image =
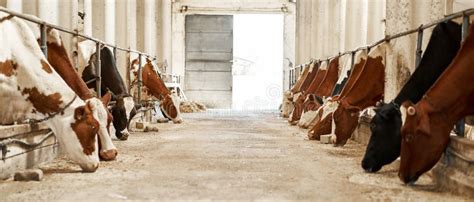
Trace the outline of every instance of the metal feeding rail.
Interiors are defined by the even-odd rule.
[[[355,53],[361,50],[369,50],[374,47],[386,42],[412,34],[417,33],[416,55],[415,64],[417,68],[423,54],[422,47],[423,33],[425,29],[427,29],[447,21],[458,18],[463,18],[462,27],[462,41],[463,43],[469,33],[470,17],[472,15],[474,15],[474,9],[468,9],[448,15],[445,17],[425,25],[421,25],[417,28],[409,30],[396,34],[392,35],[388,35],[384,38],[370,45],[361,47],[351,51],[347,51],[339,54],[335,56],[329,57],[325,59],[315,60],[313,59],[309,62],[318,61],[328,61],[342,55],[350,54],[352,55],[351,64],[351,70],[354,65],[354,57]],[[301,69],[305,67],[309,63],[290,68],[289,73],[289,86],[291,90],[301,72]],[[457,129],[460,136],[464,136],[464,118],[456,125],[458,125]]]
[[[90,40],[96,43],[96,79],[95,77],[96,85],[96,91],[98,95],[101,95],[101,71],[100,50],[103,46],[107,46],[113,49],[114,56],[116,61],[116,56],[117,50],[124,51],[129,54],[134,53],[138,54],[139,58],[139,63],[138,76],[139,74],[138,83],[138,89],[140,93],[142,84],[141,76],[142,66],[142,56],[156,60],[156,56],[152,56],[143,52],[142,52],[128,48],[122,48],[117,46],[78,32],[52,24],[40,19],[24,14],[7,9],[3,7],[0,7],[0,11],[37,24],[40,25],[41,34],[40,43],[40,47],[43,52],[47,57],[47,29],[50,28],[76,36],[85,39]],[[139,92],[137,100],[141,100],[141,95]]]
[[[366,49],[370,50],[372,48],[385,42],[415,33],[418,33],[416,53],[416,66],[421,59],[422,53],[422,47],[423,31],[436,25],[450,20],[458,18],[463,17],[462,36],[463,40],[467,37],[469,25],[470,24],[469,17],[474,14],[474,9],[468,9],[463,11],[462,11],[448,15],[445,17],[425,25],[421,25],[417,28],[409,30],[396,34],[392,35],[388,35],[384,38],[370,45],[357,48],[355,50],[347,51],[325,59],[321,59],[316,61],[322,61],[334,59],[335,57],[344,55],[349,54],[354,54],[359,51]],[[295,74],[297,70],[305,66],[307,64],[303,64],[290,69],[290,89],[296,81],[296,80],[299,75]],[[311,59],[311,61],[315,61],[315,59]]]

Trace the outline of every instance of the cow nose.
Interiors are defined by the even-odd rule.
[[[399,172],[399,177],[401,181],[403,181],[406,185],[410,186],[415,184],[415,183],[418,178],[417,176],[407,175],[403,175],[400,173]]]
[[[102,160],[108,161],[115,160],[118,153],[116,149],[112,149],[110,150],[106,150],[100,151],[100,156]]]
[[[178,124],[182,123],[184,121],[180,118],[178,119],[173,119],[173,123]]]
[[[81,165],[82,170],[85,172],[94,172],[98,169],[99,165],[98,161],[97,163],[89,163],[85,165]]]

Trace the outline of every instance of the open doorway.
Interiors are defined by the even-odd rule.
[[[234,16],[234,31],[233,44],[234,48],[233,53],[234,57],[232,71],[233,78],[232,103],[232,109],[243,110],[269,110],[278,108],[282,98],[283,78],[283,48],[284,16],[281,14],[240,14]]]

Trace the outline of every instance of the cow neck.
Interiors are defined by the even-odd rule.
[[[117,68],[116,64],[115,59],[111,50],[106,47],[105,47],[101,49],[101,72],[102,82],[103,86],[107,88],[111,91],[117,96],[121,95],[124,96],[128,96],[129,94],[124,82]],[[106,92],[104,88],[103,90],[104,94]]]
[[[300,92],[300,89],[303,82],[306,78],[309,72],[310,66],[311,65],[307,65],[303,68],[303,72],[299,77],[295,84],[291,90],[292,93],[296,93]]]
[[[383,98],[385,74],[384,59],[384,55],[377,55],[373,57],[369,55],[367,61],[351,87],[347,92],[347,94],[342,98],[343,102],[347,103],[348,105],[355,106],[361,109],[363,109],[376,104],[376,102]],[[378,49],[384,47],[379,47],[374,51],[379,51]]]
[[[305,93],[308,94],[312,94],[316,91],[318,87],[321,83],[322,82],[327,71],[327,62],[325,62],[320,64],[315,76],[314,77],[314,78],[307,89],[306,89]]]
[[[312,63],[309,69],[310,69],[308,74],[306,78],[303,82],[300,88],[300,92],[306,92],[311,83],[315,80],[315,77],[319,69],[319,64],[321,63]]]
[[[364,57],[359,59],[361,60],[356,64],[354,66],[351,73],[346,82],[342,90],[339,95],[339,99],[341,99],[346,96],[348,92],[352,87],[356,81],[359,75],[362,71],[367,60],[368,59]]]
[[[325,75],[323,80],[315,92],[315,96],[316,95],[320,97],[325,97],[330,96],[338,78],[339,57],[335,57],[330,63],[328,69]]]
[[[70,61],[64,46],[60,45],[56,43],[51,43],[47,42],[48,52],[48,61],[51,65],[67,84],[82,100],[86,100],[94,97],[82,79],[78,75]]]
[[[157,98],[162,99],[168,95],[170,95],[170,92],[163,81],[160,77],[154,70],[151,64],[149,63],[148,63],[143,67],[142,72],[142,79],[143,85],[147,87],[148,88],[150,93]]]
[[[448,68],[428,91],[425,96],[420,102],[429,104],[431,106],[427,110],[427,114],[444,114],[447,120],[446,121],[453,124],[460,118],[465,116],[474,114],[474,94],[474,85],[465,85],[474,80],[474,74],[471,67],[474,65],[472,61],[472,55],[474,55],[474,26],[471,26],[470,31],[471,34],[467,37],[459,52],[451,64]]]
[[[409,100],[413,103],[417,103],[438,78],[445,70],[453,60],[460,48],[461,40],[461,26],[453,22],[450,21],[440,24],[435,27],[423,56],[419,64],[409,79],[394,100],[394,103],[400,105],[405,101]]]

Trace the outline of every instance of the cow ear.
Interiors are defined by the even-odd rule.
[[[77,120],[81,120],[86,116],[85,107],[86,106],[81,106],[77,108],[76,108],[74,112],[74,119]]]
[[[102,102],[106,107],[110,101],[112,97],[112,93],[111,95],[110,91],[107,91],[107,92],[101,99]]]

